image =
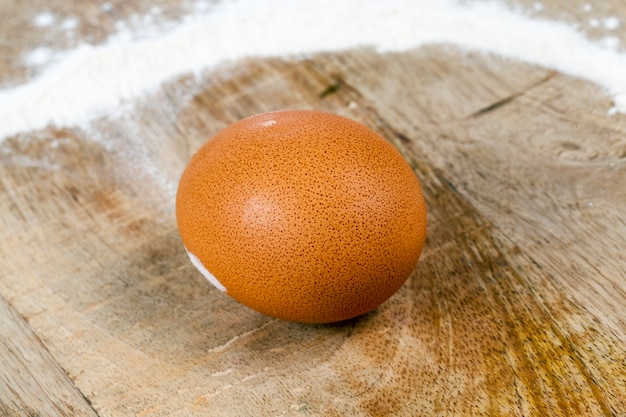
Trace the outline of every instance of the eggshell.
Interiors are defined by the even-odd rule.
[[[192,158],[181,177],[176,199],[176,215],[181,238],[193,262],[211,282],[238,301],[262,313],[289,321],[316,323],[334,322],[358,316],[375,308],[396,292],[411,274],[423,248],[426,230],[426,210],[420,186],[410,166],[390,143],[362,124],[337,115],[316,111],[292,110],[265,113],[244,119],[225,128],[204,144]]]

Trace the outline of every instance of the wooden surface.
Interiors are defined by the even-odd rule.
[[[319,55],[303,60],[250,60],[229,64],[197,80],[181,77],[122,115],[99,120],[90,128],[54,128],[19,134],[0,142],[0,414],[10,416],[420,416],[626,416],[626,116],[606,116],[612,102],[599,87],[544,68],[447,46],[431,46],[403,53],[379,55],[367,49]],[[281,108],[312,108],[344,114],[371,126],[398,147],[415,170],[423,186],[429,212],[428,240],[419,265],[405,286],[378,310],[356,319],[332,325],[302,325],[273,320],[241,306],[212,287],[189,263],[176,229],[173,207],[176,182],[190,156],[208,137],[227,124],[254,113]],[[19,56],[51,37],[52,29],[28,28],[33,16],[43,10],[81,16],[86,23],[66,48],[82,37],[97,43],[113,30],[113,21],[147,11],[152,2],[119,3],[115,15],[102,13],[94,4],[58,0],[41,5],[0,0],[0,82],[4,87],[18,83],[37,72],[20,64]],[[581,2],[545,1],[544,14],[574,22],[584,20]],[[613,0],[597,7],[610,14],[626,17],[623,3]],[[172,18],[184,14],[183,5],[172,0],[161,7]],[[615,34],[624,39],[624,25]]]

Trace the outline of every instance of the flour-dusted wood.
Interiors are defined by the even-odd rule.
[[[3,365],[0,396],[5,415],[46,414],[47,407],[59,405],[59,415],[143,416],[317,415],[322,416],[506,415],[511,416],[618,416],[626,414],[626,263],[625,184],[626,117],[607,117],[611,99],[595,86],[543,68],[443,46],[434,46],[399,54],[378,54],[367,49],[315,56],[301,60],[251,60],[223,65],[190,100],[179,87],[195,81],[182,77],[141,103],[126,117],[98,120],[93,129],[61,128],[19,134],[0,143],[0,352]],[[399,292],[375,311],[357,319],[330,325],[300,325],[272,319],[247,309],[213,288],[190,264],[176,229],[173,207],[176,181],[193,152],[222,127],[250,114],[282,108],[312,108],[335,112],[365,123],[396,145],[420,177],[429,212],[427,243],[417,269]],[[545,6],[556,14],[562,3],[554,0]],[[580,6],[572,16],[580,21],[587,19]],[[611,2],[611,14],[624,9],[618,2]]]

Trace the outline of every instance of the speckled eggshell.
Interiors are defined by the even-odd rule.
[[[426,229],[426,211],[420,186],[411,168],[393,146],[370,129],[350,119],[324,112],[292,110],[265,113],[244,119],[225,128],[203,145],[190,161],[180,180],[176,201],[177,221],[182,240],[195,265],[219,288],[240,302],[262,313],[289,321],[316,323],[334,322],[354,317],[374,309],[397,291],[413,271],[424,244]]]

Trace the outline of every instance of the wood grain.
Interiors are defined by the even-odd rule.
[[[103,118],[88,129],[71,127],[19,134],[0,143],[0,360],[3,366],[0,382],[0,414],[22,415],[172,416],[295,415],[344,416],[484,415],[489,416],[626,416],[626,237],[626,116],[606,116],[612,102],[598,87],[544,68],[438,45],[401,53],[381,55],[365,49],[315,56],[305,60],[253,59],[225,65],[200,79],[181,77],[135,106],[128,115]],[[250,114],[282,108],[314,108],[346,115],[367,124],[396,145],[415,170],[423,186],[429,212],[428,240],[420,263],[406,285],[384,305],[363,317],[331,325],[299,325],[257,315],[211,287],[189,262],[175,227],[173,203],[177,180],[191,154],[218,129]],[[545,13],[558,14],[565,2],[547,2]],[[620,2],[607,2],[603,7],[626,16]],[[581,11],[570,11],[570,19],[585,19]]]
[[[43,346],[28,326],[4,301],[0,298],[0,370],[0,415],[8,417],[28,415],[29,416],[96,416],[95,412]]]

